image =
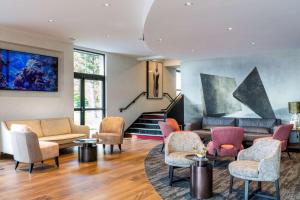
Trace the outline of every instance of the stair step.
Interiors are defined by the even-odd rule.
[[[150,134],[136,133],[127,132],[126,134],[131,135],[143,136],[147,136],[154,137],[163,138],[163,136],[161,135],[154,134]]]
[[[164,117],[165,116],[151,115],[143,115],[139,118],[150,119],[162,119],[163,121]]]
[[[136,133],[150,135],[162,135],[162,133],[160,129],[155,129],[139,128],[129,128],[127,131],[127,132],[132,133]]]
[[[149,129],[153,128],[156,129],[160,129],[159,125],[158,124],[148,123],[135,123],[130,127],[133,128],[151,128]]]
[[[137,119],[135,123],[145,123],[158,124],[159,121],[165,121],[162,119],[148,119],[140,118],[138,119]]]

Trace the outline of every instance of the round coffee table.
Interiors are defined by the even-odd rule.
[[[190,167],[190,177],[191,175],[190,182],[190,193],[193,198],[200,199],[205,199],[209,198],[213,196],[213,184],[212,186],[213,179],[212,166],[208,158],[200,158],[195,155],[187,155],[186,158],[194,161],[194,162]]]
[[[97,161],[97,144],[101,142],[101,140],[97,139],[76,139],[78,140],[74,140],[73,142],[78,145],[78,161],[81,162],[92,162]]]

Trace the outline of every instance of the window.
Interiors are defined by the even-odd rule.
[[[98,130],[100,123],[102,119],[105,115],[105,75],[105,55],[86,51],[75,49],[74,52],[74,117],[74,121],[79,124],[86,125],[90,126],[92,133]]]
[[[180,94],[181,92],[181,71],[180,70],[176,70],[176,95]]]

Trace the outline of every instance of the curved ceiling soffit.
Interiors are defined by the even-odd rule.
[[[185,60],[203,59],[221,57],[241,56],[255,54],[272,51],[275,49],[292,49],[300,47],[299,34],[300,36],[300,26],[298,26],[298,17],[300,10],[300,1],[290,0],[286,0],[284,4],[279,0],[249,0],[242,1],[238,0],[225,1],[211,0],[203,0],[199,1],[191,0],[192,6],[185,6],[186,1],[180,0],[155,0],[153,3],[145,21],[144,30],[145,42],[150,49],[156,54],[171,58],[177,58]]]

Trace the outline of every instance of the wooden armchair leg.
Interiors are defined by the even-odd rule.
[[[280,200],[280,185],[279,180],[278,178],[275,182],[276,192],[276,200]]]
[[[249,180],[245,180],[244,183],[244,200],[248,200],[249,198]]]
[[[15,170],[16,170],[19,164],[19,161],[16,161],[15,164]]]
[[[161,150],[161,152],[163,152],[165,145],[165,143],[163,142]]]
[[[33,173],[32,172],[34,166],[34,163],[30,163],[29,166],[29,173]]]
[[[55,157],[55,162],[57,166],[58,168],[59,166],[59,157]]]
[[[174,171],[174,167],[170,165],[169,168],[169,186],[172,186],[173,178]]]
[[[110,145],[110,151],[112,155],[113,153],[113,151],[114,145]]]
[[[233,181],[234,177],[231,175],[230,176],[230,180],[229,193],[231,194],[232,193],[233,185]]]

